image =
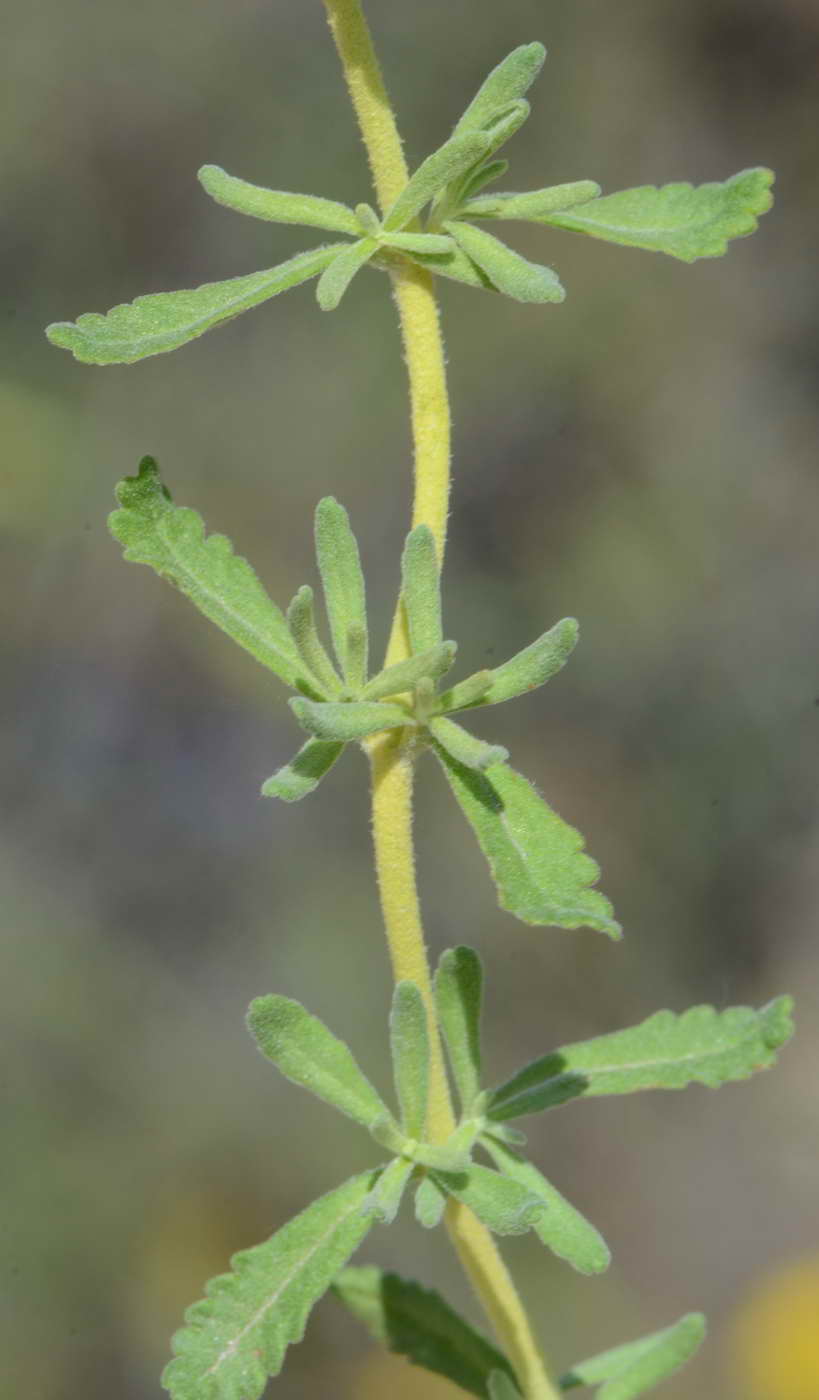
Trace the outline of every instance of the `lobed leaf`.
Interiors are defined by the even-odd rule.
[[[578,640],[578,625],[575,619],[567,617],[501,666],[490,672],[490,681],[477,698],[473,698],[473,677],[469,677],[440,696],[442,708],[448,712],[507,701],[537,688],[550,679],[562,669]]]
[[[499,764],[480,774],[455,761],[438,745],[434,746],[456,799],[478,838],[497,887],[500,906],[527,923],[572,929],[587,926],[619,939],[621,931],[608,901],[601,892],[590,888],[599,876],[599,867],[583,850],[583,838],[543,801],[527,780],[508,766]]]
[[[524,1186],[492,1169],[473,1163],[463,1172],[431,1171],[436,1183],[468,1208],[493,1232],[502,1235],[522,1234],[531,1229],[546,1207],[543,1199]]]
[[[274,1063],[283,1075],[368,1129],[389,1111],[360,1068],[348,1047],[297,1001],[278,995],[265,995],[251,1002],[247,1017],[248,1028],[262,1054]]]
[[[415,1194],[415,1215],[418,1222],[423,1228],[430,1229],[437,1227],[443,1218],[447,1202],[447,1195],[427,1173],[421,1180]]]
[[[438,1292],[372,1266],[346,1268],[335,1281],[334,1290],[339,1298],[372,1335],[394,1352],[407,1357],[411,1362],[446,1378],[481,1400],[489,1400],[488,1379],[491,1372],[500,1371],[512,1377],[510,1364],[493,1344],[455,1313]]]
[[[741,171],[723,183],[714,182],[695,187],[687,183],[674,183],[662,187],[644,186],[595,199],[576,210],[545,215],[543,222],[619,244],[665,253],[688,262],[704,257],[715,257],[725,254],[729,239],[750,235],[757,229],[757,217],[771,208],[773,200],[770,187],[775,177],[772,171],[763,167]]]
[[[471,132],[455,135],[423,161],[411,177],[404,189],[387,211],[383,220],[383,229],[387,233],[404,228],[439,191],[463,174],[490,150],[490,140],[484,133]]]
[[[601,195],[601,188],[596,182],[584,180],[521,193],[501,192],[491,195],[471,198],[462,206],[461,213],[465,219],[484,218],[541,222],[545,216],[595,199]]]
[[[378,1222],[387,1225],[393,1223],[397,1215],[406,1187],[415,1168],[414,1162],[406,1158],[397,1157],[382,1171],[371,1192],[364,1202],[363,1210],[372,1214]]]
[[[680,1089],[695,1081],[713,1089],[726,1082],[744,1079],[774,1063],[777,1051],[793,1034],[792,999],[782,995],[758,1011],[741,1006],[720,1012],[709,1006],[696,1006],[677,1016],[667,1009],[656,1013],[639,1025],[576,1044],[565,1046],[523,1068],[490,1095],[486,1112],[491,1118],[503,1120],[539,1112],[575,1097],[620,1094],[652,1089]]]
[[[370,237],[364,237],[352,244],[344,246],[324,269],[317,285],[316,293],[319,306],[324,312],[336,309],[354,277],[379,249],[378,241]]]
[[[394,695],[399,695],[411,690],[423,679],[436,680],[452,667],[458,646],[450,640],[433,646],[387,668],[367,683],[361,693],[362,700],[375,700]]]
[[[706,1320],[702,1314],[692,1313],[685,1316],[672,1326],[633,1342],[611,1349],[575,1366],[559,1380],[560,1387],[565,1391],[576,1386],[603,1383],[596,1400],[633,1400],[678,1370],[699,1348],[706,1334]]]
[[[344,743],[354,742],[384,729],[396,728],[408,724],[409,718],[407,712],[396,705],[372,702],[315,702],[295,696],[289,702],[298,721],[306,731],[317,738]]]
[[[275,797],[288,802],[300,800],[315,789],[343,751],[344,744],[340,742],[323,741],[311,737],[289,763],[281,768],[264,783],[261,790],[262,796]]]
[[[422,524],[415,527],[407,537],[402,555],[402,599],[405,609],[412,653],[424,653],[441,644],[443,639],[439,564],[433,534],[428,525]]]
[[[514,101],[523,97],[538,75],[545,61],[546,51],[542,44],[536,42],[517,47],[490,72],[454,129],[456,134],[472,131],[478,131],[485,127],[499,109]]]
[[[364,674],[360,673],[360,666],[351,673],[349,647],[351,625],[358,625],[367,635],[365,584],[357,542],[351,528],[347,511],[333,497],[326,497],[319,502],[315,515],[315,546],[335,653],[345,679],[353,688],[360,688],[366,682],[366,651],[364,659]]]
[[[429,1087],[430,1046],[426,1011],[421,993],[415,983],[405,980],[397,983],[393,997],[390,1019],[390,1039],[395,1087],[401,1113],[401,1125],[408,1138],[421,1139],[425,1133]]]
[[[491,1134],[487,1134],[480,1139],[500,1171],[526,1188],[545,1202],[547,1208],[534,1223],[533,1228],[543,1243],[556,1255],[584,1274],[594,1274],[607,1270],[611,1259],[609,1248],[596,1228],[580,1214],[540,1172],[537,1168]]]
[[[225,281],[205,284],[196,289],[142,295],[129,304],[118,305],[105,314],[85,313],[74,322],[53,323],[45,329],[51,343],[70,350],[76,359],[84,363],[101,365],[134,362],[152,355],[173,350],[203,334],[213,327],[323,272],[345,245],[335,244],[301,253],[276,267]]]
[[[529,262],[486,231],[458,220],[448,220],[444,226],[467,256],[488,278],[496,290],[518,301],[526,303],[559,303],[565,299],[565,292],[556,275],[550,268]]]
[[[481,1045],[480,1028],[483,988],[483,972],[479,955],[472,949],[463,945],[445,951],[441,957],[434,978],[434,990],[437,1012],[463,1113],[467,1114],[480,1090],[481,1068]]]
[[[429,730],[439,745],[454,761],[471,769],[481,772],[492,766],[505,763],[509,756],[508,751],[502,746],[489,744],[475,737],[453,721],[443,716],[435,716],[429,720]]]
[[[121,507],[109,516],[109,529],[123,546],[125,560],[147,564],[173,583],[207,617],[289,685],[297,685],[304,669],[288,630],[283,614],[268,596],[248,562],[234,553],[232,543],[222,534],[205,535],[204,521],[193,509],[176,507],[161,480],[156,460],[144,456],[136,476],[126,477],[115,490]]]
[[[313,590],[305,584],[297,592],[288,608],[287,621],[291,636],[305,667],[315,682],[318,694],[335,696],[341,693],[342,685],[319,637],[315,620]]]
[[[239,1253],[231,1260],[233,1272],[210,1281],[206,1297],[186,1312],[186,1325],[172,1338],[175,1357],[163,1372],[162,1383],[175,1400],[259,1400],[269,1377],[279,1374],[287,1346],[302,1339],[308,1315],[371,1228],[373,1217],[362,1214],[362,1206],[374,1184],[374,1173],[368,1170],[315,1201],[263,1244]]]
[[[321,197],[270,190],[229,175],[219,165],[205,164],[198,172],[197,177],[205,190],[216,202],[237,212],[267,221],[322,228],[359,237],[361,231],[355,213],[347,205]]]

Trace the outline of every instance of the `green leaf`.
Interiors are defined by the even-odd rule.
[[[372,1191],[365,1201],[363,1209],[371,1213],[379,1223],[388,1225],[393,1223],[397,1215],[406,1187],[415,1168],[414,1161],[399,1157],[393,1160],[381,1173]]]
[[[482,1120],[475,1119],[462,1122],[444,1143],[434,1144],[423,1142],[416,1144],[413,1153],[414,1160],[427,1167],[457,1173],[466,1171],[470,1166],[471,1153],[482,1127]]]
[[[161,480],[155,459],[146,456],[140,463],[138,476],[126,477],[115,490],[121,507],[109,516],[109,530],[123,546],[126,560],[150,565],[188,597],[201,612],[290,686],[298,684],[304,668],[288,631],[283,614],[270,599],[247,561],[233,552],[233,546],[224,535],[214,534],[206,537],[204,523],[195,510],[175,506]]]
[[[505,763],[509,756],[508,751],[501,746],[488,744],[472,735],[455,722],[443,716],[437,716],[430,719],[428,727],[439,745],[455,762],[477,771],[483,771],[492,766]]]
[[[412,1362],[446,1378],[481,1400],[488,1400],[488,1377],[492,1371],[501,1371],[512,1377],[510,1365],[495,1346],[455,1313],[436,1291],[374,1267],[352,1267],[344,1270],[335,1281],[334,1291],[356,1318],[365,1325],[371,1334],[394,1352],[405,1356]]]
[[[406,711],[395,705],[365,702],[315,702],[296,696],[289,703],[300,725],[309,733],[317,738],[345,743],[357,741],[380,730],[401,727],[410,721]]]
[[[447,691],[442,693],[439,699],[442,709],[446,711],[454,711],[466,709],[480,704],[492,684],[495,673],[491,670],[485,669],[471,675]]]
[[[369,1125],[369,1130],[374,1140],[395,1156],[409,1156],[406,1149],[410,1145],[406,1136],[389,1112],[383,1113]]]
[[[483,130],[490,139],[490,145],[486,155],[491,155],[509,141],[529,117],[531,109],[527,101],[519,99],[509,104],[509,106],[500,110],[491,121],[484,126]],[[471,176],[465,183],[465,187],[469,186],[472,182]]]
[[[491,71],[455,127],[455,134],[482,129],[490,122],[499,109],[514,101],[523,97],[540,72],[546,57],[546,51],[542,44],[537,42],[517,47],[498,65]]]
[[[497,1370],[490,1373],[488,1384],[489,1400],[522,1400],[521,1393],[506,1372]]]
[[[713,1089],[726,1082],[744,1079],[774,1063],[777,1051],[793,1034],[792,999],[783,995],[757,1011],[741,1006],[720,1012],[709,1006],[696,1006],[677,1016],[669,1010],[659,1011],[639,1025],[576,1044],[565,1046],[523,1068],[490,1095],[486,1111],[491,1118],[502,1120],[539,1112],[575,1097],[621,1094],[651,1089],[680,1089],[695,1081]]]
[[[455,796],[477,836],[497,886],[500,906],[525,922],[571,929],[587,926],[619,939],[621,932],[606,896],[590,887],[600,875],[597,865],[583,850],[583,838],[546,805],[526,779],[506,765],[497,765],[481,774],[455,761],[438,745],[436,751]]]
[[[351,668],[349,652],[350,625],[357,625],[367,633],[365,586],[357,542],[351,529],[347,512],[333,497],[326,497],[319,502],[315,516],[315,546],[324,592],[334,649],[343,674],[349,685],[359,689],[366,680],[366,650],[364,660],[364,675],[361,674],[361,662]]]
[[[389,232],[400,229],[407,225],[438,192],[465,172],[491,149],[489,138],[484,134],[472,132],[464,135],[455,135],[423,161],[385,215],[383,222],[384,231]]]
[[[298,591],[288,608],[287,620],[291,636],[305,667],[315,682],[319,694],[335,696],[341,693],[342,685],[319,638],[315,622],[313,590],[305,584]]]
[[[310,739],[287,765],[283,766],[264,783],[261,790],[262,796],[275,797],[288,802],[300,800],[314,790],[344,749],[344,743]]]
[[[483,973],[479,955],[472,949],[463,945],[444,951],[434,977],[434,989],[437,1011],[463,1113],[468,1113],[475,1098],[480,1091],[481,1061],[480,1024],[482,1007]]]
[[[481,1137],[482,1144],[490,1154],[499,1170],[545,1201],[547,1208],[535,1222],[533,1228],[545,1245],[580,1272],[586,1274],[596,1274],[608,1268],[611,1257],[608,1247],[600,1234],[533,1165],[490,1134]]]
[[[585,180],[521,193],[503,192],[471,199],[462,206],[461,213],[464,219],[483,218],[542,222],[545,216],[585,203],[600,196],[602,190],[596,182]]]
[[[315,196],[274,191],[229,175],[220,166],[207,164],[198,171],[198,178],[204,189],[216,202],[237,212],[264,220],[280,223],[316,227],[359,236],[360,230],[358,221],[353,211],[342,203]]]
[[[565,292],[556,275],[550,268],[529,262],[486,231],[457,220],[447,220],[445,227],[471,261],[477,265],[498,291],[518,301],[526,303],[559,303],[565,299]]]
[[[443,254],[449,253],[454,247],[453,241],[449,236],[429,233],[415,233],[395,232],[386,236],[384,240],[385,246],[412,253]]]
[[[446,1210],[447,1195],[434,1181],[430,1176],[426,1174],[420,1182],[415,1194],[415,1213],[417,1221],[423,1228],[430,1229],[437,1227],[440,1223]]]
[[[670,184],[663,187],[645,186],[602,197],[569,212],[556,212],[544,218],[543,222],[619,244],[665,253],[690,263],[701,257],[716,257],[725,253],[730,239],[751,234],[757,229],[757,217],[772,207],[770,187],[775,177],[771,170],[755,167],[741,172],[722,183],[714,182],[695,187],[687,183]]]
[[[401,1113],[401,1126],[410,1139],[419,1139],[424,1137],[428,1102],[430,1049],[426,1009],[419,989],[412,981],[401,981],[396,986],[393,998],[390,1019],[390,1039],[395,1086]]]
[[[538,688],[562,669],[578,640],[578,625],[575,619],[565,618],[537,640],[490,673],[491,681],[477,698],[473,698],[472,676],[440,695],[441,707],[448,712],[503,702]]]
[[[482,189],[507,173],[509,168],[509,162],[502,159],[492,161],[480,166],[470,177],[466,184],[462,193],[462,199],[472,198]]]
[[[412,255],[412,260],[433,273],[473,287],[497,293],[497,289],[479,267],[459,248],[453,245],[453,252],[446,255],[434,255],[418,254]]]
[[[429,526],[423,524],[414,528],[407,537],[402,556],[402,598],[406,613],[411,647],[414,654],[427,652],[431,649],[441,645],[443,636],[441,610],[440,572],[434,538]]]
[[[336,309],[354,277],[378,250],[379,244],[377,240],[365,236],[352,244],[345,246],[326,267],[319,280],[316,291],[318,303],[322,310],[327,311]]]
[[[360,1124],[368,1128],[388,1111],[381,1098],[362,1072],[348,1047],[298,1002],[279,995],[266,995],[251,1002],[247,1018],[248,1027],[262,1054],[274,1063],[282,1074]]]
[[[85,313],[74,322],[58,322],[47,327],[46,334],[51,343],[70,350],[78,361],[90,364],[132,363],[149,356],[173,350],[203,334],[213,327],[323,272],[336,256],[341,245],[335,244],[301,253],[276,267],[225,281],[205,284],[196,289],[142,295],[129,304],[118,305],[105,314]]]
[[[685,1316],[672,1326],[636,1341],[611,1349],[577,1365],[561,1378],[559,1384],[564,1391],[580,1385],[593,1385],[604,1382],[597,1394],[597,1400],[634,1400],[679,1369],[699,1348],[706,1334],[706,1320],[702,1314],[692,1313]]]
[[[388,696],[399,695],[411,690],[424,678],[436,680],[452,667],[457,650],[457,643],[446,641],[416,654],[405,660],[387,668],[367,683],[361,693],[362,700],[377,700]]]
[[[515,1181],[489,1168],[472,1163],[466,1171],[455,1173],[433,1170],[432,1175],[437,1184],[469,1208],[493,1232],[502,1235],[521,1234],[528,1231],[546,1208],[543,1199]]]
[[[269,1377],[279,1374],[287,1346],[302,1339],[308,1315],[371,1228],[373,1218],[362,1214],[362,1205],[373,1185],[374,1173],[368,1170],[315,1201],[263,1244],[239,1253],[232,1259],[232,1272],[210,1281],[206,1297],[186,1312],[186,1325],[172,1338],[175,1357],[165,1369],[161,1382],[175,1400],[259,1400]]]

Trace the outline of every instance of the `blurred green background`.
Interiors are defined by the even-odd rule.
[[[207,1276],[372,1156],[363,1135],[279,1079],[254,1051],[242,1023],[251,996],[273,990],[298,997],[342,1033],[383,1088],[389,979],[370,867],[365,762],[352,752],[316,798],[290,810],[257,797],[260,784],[299,742],[281,687],[145,569],[126,567],[104,524],[116,480],[154,452],[174,492],[249,556],[280,603],[314,575],[310,522],[316,499],[332,491],[348,506],[364,552],[376,637],[387,632],[410,496],[405,385],[392,308],[382,275],[362,275],[337,315],[320,314],[307,286],[174,353],[131,368],[87,369],[46,344],[42,326],[149,292],[252,272],[321,239],[237,217],[207,201],[193,176],[206,160],[259,183],[357,201],[369,197],[366,168],[318,0],[147,0],[135,5],[35,0],[13,7],[4,52],[2,382],[3,803],[5,1111],[2,1352],[10,1393],[36,1400],[155,1398],[169,1335]],[[543,692],[475,720],[587,835],[628,936],[619,948],[595,933],[531,930],[499,912],[478,850],[429,761],[420,776],[419,865],[433,952],[463,940],[480,948],[490,974],[486,1034],[492,1079],[559,1042],[635,1022],[661,1005],[758,1003],[785,989],[799,994],[800,1034],[775,1073],[733,1088],[571,1106],[531,1129],[535,1157],[609,1238],[616,1262],[603,1280],[580,1280],[527,1237],[506,1249],[558,1367],[702,1306],[713,1325],[708,1350],[664,1395],[709,1400],[811,1400],[819,1380],[782,1379],[793,1351],[770,1318],[747,1326],[748,1309],[795,1260],[819,1297],[817,1209],[817,705],[817,195],[819,12],[812,0],[607,0],[399,5],[370,0],[370,17],[413,164],[442,140],[486,71],[517,43],[541,38],[550,50],[531,119],[512,145],[512,189],[593,177],[609,190],[646,182],[719,179],[754,163],[778,170],[777,208],[723,260],[687,265],[553,231],[513,228],[518,248],[555,266],[569,292],[564,307],[535,308],[441,284],[455,420],[455,476],[445,630],[461,642],[462,673],[502,659],[565,613],[579,617],[582,643],[566,671]],[[282,1399],[444,1395],[423,1373],[383,1364],[332,1301],[323,1303],[275,1387]],[[373,1234],[361,1258],[402,1267],[475,1313],[445,1243],[407,1223]]]

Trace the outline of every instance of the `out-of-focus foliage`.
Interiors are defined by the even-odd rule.
[[[366,1065],[384,1065],[389,984],[369,866],[365,763],[358,787],[330,772],[322,810],[258,800],[259,783],[292,754],[292,728],[259,669],[145,570],[127,569],[103,527],[115,482],[155,452],[175,493],[228,533],[277,599],[313,573],[311,519],[319,497],[338,493],[351,512],[367,563],[371,645],[378,665],[396,588],[409,499],[405,389],[392,308],[381,278],[357,278],[338,317],[323,317],[305,287],[187,347],[131,368],[85,368],[47,345],[41,326],[150,291],[204,283],[281,262],[298,250],[293,230],[237,218],[204,197],[194,172],[209,161],[259,184],[295,189],[305,167],[328,198],[373,197],[319,3],[71,4],[14,5],[5,50],[2,376],[3,794],[3,1026],[10,1095],[4,1122],[2,1352],[8,1387],[40,1400],[149,1400],[183,1307],[227,1261],[372,1159],[363,1134],[271,1078],[241,1024],[251,997],[270,992],[297,997],[326,1019]],[[530,1133],[530,1153],[606,1235],[615,1259],[605,1279],[574,1278],[533,1239],[508,1244],[543,1333],[560,1338],[555,1366],[658,1327],[696,1305],[711,1316],[711,1341],[666,1396],[748,1400],[748,1373],[725,1343],[731,1319],[756,1280],[799,1251],[815,1204],[817,1004],[817,484],[816,103],[819,16],[809,0],[639,0],[630,6],[453,3],[446,19],[471,37],[443,69],[439,5],[369,9],[413,165],[441,141],[487,69],[515,43],[541,37],[550,50],[536,112],[515,139],[515,183],[524,189],[588,174],[607,190],[679,179],[707,182],[756,163],[778,170],[777,205],[755,237],[692,267],[540,228],[514,231],[523,254],[559,264],[567,303],[539,309],[441,286],[455,413],[455,496],[445,598],[447,626],[471,666],[495,667],[558,616],[577,616],[583,638],[568,668],[530,699],[470,716],[588,837],[625,930],[624,942],[523,930],[496,907],[483,861],[428,760],[420,781],[419,858],[433,951],[466,939],[492,967],[493,1006],[484,1029],[486,1083],[498,1083],[531,1053],[530,1026],[539,1019],[546,1046],[639,1022],[656,1006],[759,1004],[787,986],[800,993],[800,1035],[776,1072],[725,1091],[598,1101]],[[428,1400],[444,1392],[364,1352],[340,1308],[325,1304],[274,1386],[282,1400],[342,1393]],[[361,1257],[434,1284],[474,1319],[455,1262],[408,1218]],[[287,1146],[264,1127],[273,1093],[290,1116]]]

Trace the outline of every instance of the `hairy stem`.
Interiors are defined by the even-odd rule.
[[[412,822],[414,759],[400,732],[376,736],[368,745],[372,774],[372,820],[377,878],[387,938],[395,980],[412,979],[419,987],[427,1007],[432,1053],[428,1131],[432,1141],[443,1141],[454,1128],[454,1116],[443,1059],[416,883]],[[392,277],[409,377],[415,477],[413,524],[427,523],[435,538],[440,566],[443,562],[450,483],[450,418],[443,346],[431,276],[408,262],[397,259]],[[453,1200],[447,1208],[446,1223],[450,1237],[477,1296],[513,1366],[526,1400],[558,1400],[558,1392],[548,1378],[522,1303],[491,1234],[468,1209]],[[363,138],[382,211],[400,194],[409,177],[397,128],[359,0],[323,0]],[[386,660],[391,665],[410,654],[402,605],[398,603]]]

